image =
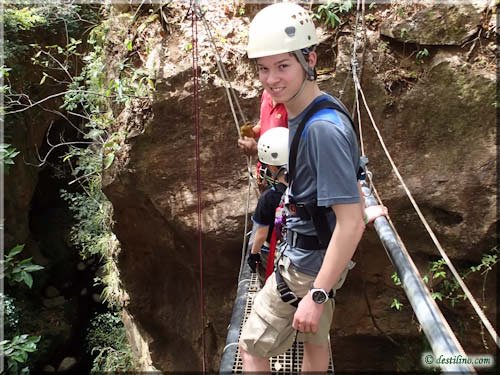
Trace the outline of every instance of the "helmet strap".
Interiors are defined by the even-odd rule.
[[[285,166],[281,166],[278,171],[274,173],[270,170],[266,164],[266,167],[260,169],[261,178],[267,182],[270,186],[274,187],[276,186],[278,182],[278,178],[281,173],[286,173],[287,170]]]
[[[312,81],[316,80],[316,75],[315,68],[310,66],[306,60],[304,55],[307,54],[307,55],[313,50],[306,49],[302,49],[304,50],[299,50],[293,51],[294,54],[299,62],[302,66],[306,73],[307,80]]]
[[[316,72],[315,68],[311,67],[306,60],[304,55],[309,53],[314,50],[314,48],[308,49],[310,48],[306,48],[301,50],[297,50],[292,52],[295,56],[303,68],[305,70],[306,74],[299,90],[288,100],[285,102],[289,102],[296,98],[304,89],[307,81],[315,81],[316,77]]]
[[[301,86],[297,92],[289,99],[284,103],[287,103],[291,101],[297,97],[303,90],[305,87],[307,81],[308,81],[307,77],[304,77],[304,79],[301,85]]]

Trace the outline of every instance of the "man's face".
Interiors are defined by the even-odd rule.
[[[257,59],[259,79],[268,93],[276,103],[285,103],[295,95],[300,88],[304,79],[305,73],[302,67],[295,57],[289,53],[284,53],[276,55],[263,57]]]

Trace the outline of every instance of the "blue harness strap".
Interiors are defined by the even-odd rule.
[[[320,111],[324,109],[329,109],[337,111],[343,114],[348,118],[355,133],[357,135],[355,126],[351,116],[342,106],[328,99],[324,99],[315,103],[307,112],[304,116],[298,127],[291,144],[289,157],[288,174],[288,181],[290,186],[295,176],[295,172],[297,153],[299,142],[306,125],[309,120]],[[366,177],[365,167],[366,163],[366,158],[360,158],[360,167],[358,168],[357,175],[358,180],[364,180]]]

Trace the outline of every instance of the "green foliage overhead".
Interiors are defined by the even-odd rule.
[[[34,31],[42,31],[39,34],[47,36],[52,35],[57,35],[63,33],[69,36],[75,36],[83,26],[94,24],[97,22],[97,12],[96,8],[99,9],[100,5],[84,5],[58,1],[48,0],[44,2],[38,2],[23,0],[18,0],[15,2],[5,2],[3,16],[1,21],[4,25],[4,55],[6,60],[17,59],[20,55],[29,51],[29,46],[33,42]]]
[[[8,4],[5,10],[4,17],[4,27],[8,30],[18,32],[21,30],[29,30],[37,26],[43,25],[47,23],[47,20],[43,13],[45,13],[44,8],[40,7],[22,7],[22,8],[18,5],[12,4]]]

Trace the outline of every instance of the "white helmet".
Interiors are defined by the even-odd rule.
[[[276,166],[283,166],[287,164],[289,152],[288,148],[289,134],[289,129],[282,127],[277,127],[267,130],[260,138],[257,147],[259,160],[264,164]]]
[[[300,50],[317,44],[318,42],[315,27],[307,11],[295,3],[287,3],[276,3],[264,8],[255,16],[250,25],[247,52],[249,58],[256,58]]]

